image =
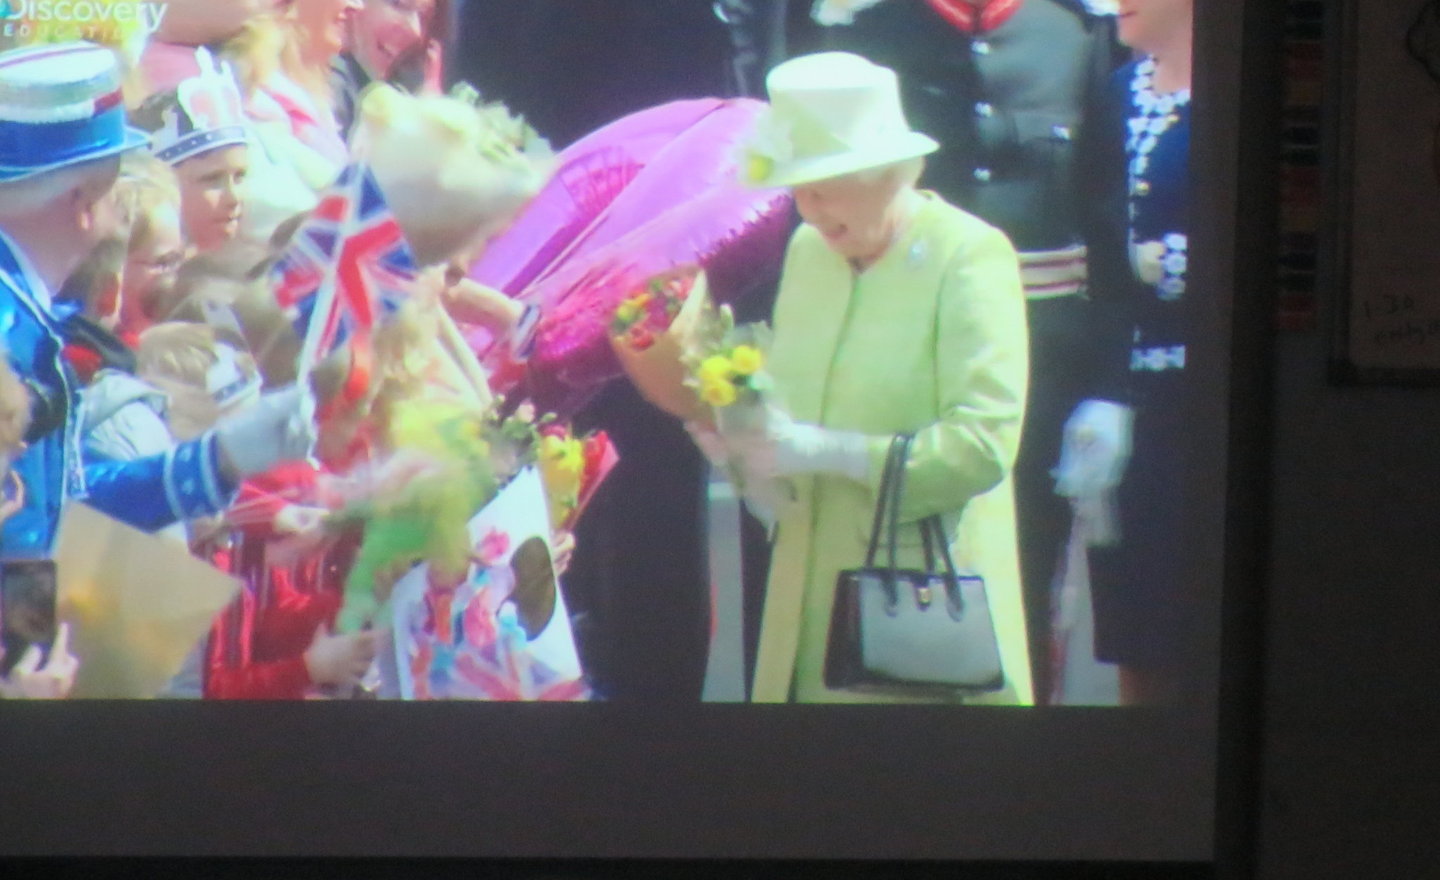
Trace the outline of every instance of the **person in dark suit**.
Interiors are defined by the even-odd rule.
[[[711,605],[705,520],[706,464],[678,421],[645,402],[628,381],[614,381],[605,386],[573,419],[577,431],[606,430],[622,459],[595,496],[576,529],[576,550],[562,586],[576,617],[577,639],[587,676],[600,698],[631,702],[690,702],[701,698],[709,649]],[[675,99],[723,95],[731,91],[729,34],[708,3],[655,3],[651,0],[581,4],[562,0],[464,0],[459,9],[453,77],[471,82],[488,99],[502,101],[559,148],[628,113]]]
[[[1022,574],[1038,703],[1050,695],[1050,590],[1072,521],[1069,505],[1056,495],[1051,470],[1058,464],[1066,420],[1084,400],[1118,400],[1126,378],[1115,353],[1126,347],[1123,312],[1127,287],[1123,211],[1125,162],[1120,137],[1099,122],[1109,77],[1126,56],[1115,41],[1113,17],[1095,14],[1081,0],[882,0],[855,4],[814,4],[824,46],[857,53],[898,72],[908,119],[943,145],[928,162],[922,185],[1006,232],[1019,253],[1027,297],[1030,338],[1030,388],[1022,444],[1015,472]]]

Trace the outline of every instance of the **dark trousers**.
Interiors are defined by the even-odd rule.
[[[706,464],[679,422],[647,404],[627,381],[614,381],[574,419],[578,430],[606,429],[615,444],[621,460],[595,496],[576,528],[576,552],[562,583],[575,620],[579,650],[588,679],[601,698],[619,701],[698,701],[702,694],[710,641],[711,613],[705,516]]]
[[[1036,702],[1046,704],[1052,689],[1052,590],[1072,524],[1069,502],[1055,494],[1051,471],[1059,461],[1064,424],[1081,399],[1086,386],[1087,314],[1089,303],[1079,297],[1074,296],[1032,301],[1027,305],[1030,337],[1030,384],[1021,447],[1014,473],[1021,576]]]

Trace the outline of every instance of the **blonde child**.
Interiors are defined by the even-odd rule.
[[[221,249],[239,236],[245,207],[245,186],[250,167],[250,129],[243,112],[239,91],[229,67],[216,62],[206,50],[196,50],[201,73],[181,82],[175,89],[150,96],[132,115],[132,122],[153,134],[152,155],[172,167],[179,182],[181,224],[187,243],[200,253]]]
[[[181,223],[181,198],[179,181],[171,167],[152,156],[137,155],[126,158],[116,191],[131,215],[131,224],[120,294],[118,336],[133,348],[138,344],[139,333],[159,320],[155,304],[163,300],[187,254]]]

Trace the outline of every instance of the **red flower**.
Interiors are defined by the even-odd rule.
[[[608,436],[605,432],[599,431],[586,438],[583,448],[584,464],[582,475],[582,495],[586,487],[590,486],[598,475],[609,443]]]
[[[655,339],[654,334],[650,329],[643,325],[638,324],[631,329],[629,336],[629,342],[631,346],[637,350],[645,350],[654,344]]]
[[[489,568],[499,564],[509,549],[510,539],[508,533],[492,528],[475,547],[475,554],[479,559],[484,567]]]

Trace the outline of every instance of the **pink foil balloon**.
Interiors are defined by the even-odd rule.
[[[647,279],[686,263],[730,270],[711,278],[711,295],[722,303],[736,300],[757,278],[738,276],[737,267],[748,267],[757,275],[778,265],[788,227],[789,194],[721,186],[670,210],[618,240],[565,267],[538,284],[533,295],[542,302],[554,302],[541,319],[529,365],[532,374],[542,374],[572,388],[582,388],[621,374],[608,340],[608,326],[622,299]]]
[[[543,309],[528,369],[531,391],[544,408],[569,411],[599,384],[621,373],[607,339],[611,317],[623,296],[650,277],[680,265],[700,265],[709,271],[711,293],[719,301],[733,301],[779,265],[789,228],[790,198],[787,192],[754,190],[738,182],[738,148],[764,104],[749,99],[674,102],[629,116],[586,137],[562,153],[556,178],[506,233],[491,243],[469,275]],[[498,391],[508,391],[520,374],[500,346],[491,346],[484,333],[474,332],[470,341],[484,352]]]
[[[515,296],[550,266],[604,211],[657,154],[689,128],[724,104],[719,98],[671,102],[626,116],[575,142],[557,156],[557,171],[550,182],[505,232],[491,241],[469,270],[470,278]]]

